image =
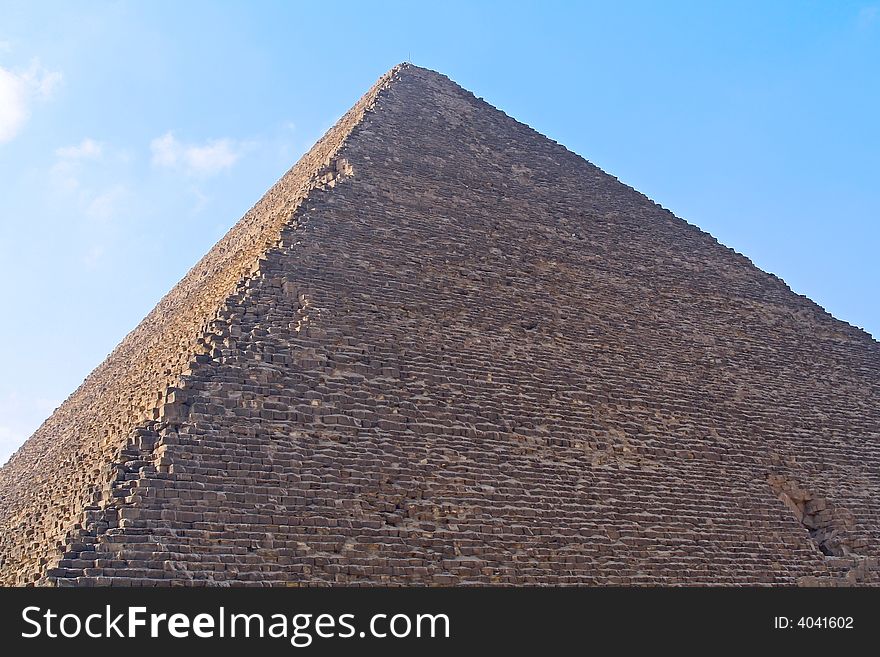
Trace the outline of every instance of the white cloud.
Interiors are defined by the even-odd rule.
[[[211,140],[201,145],[180,142],[171,131],[160,137],[153,139],[150,145],[153,165],[178,170],[195,177],[209,177],[232,167],[241,156],[247,145],[227,138]]]
[[[37,60],[33,60],[28,69],[19,73],[0,67],[0,143],[8,141],[15,137],[29,118],[31,105],[34,100],[48,100],[62,79],[61,73],[46,70]]]
[[[131,155],[88,137],[76,144],[57,148],[55,152],[55,163],[50,167],[48,179],[52,188],[51,198],[62,204],[65,209],[80,220],[76,222],[82,243],[81,261],[88,269],[95,269],[101,264],[120,231],[126,228],[118,220],[131,210],[133,195],[129,187],[120,180],[120,172],[130,160]]]
[[[37,97],[44,100],[49,99],[60,84],[62,80],[62,73],[50,71],[42,66],[38,60],[34,59],[29,67],[21,76],[29,88],[33,90]]]
[[[156,166],[172,167],[177,166],[181,154],[182,148],[170,131],[161,137],[156,138],[151,141],[150,147],[152,154],[152,163]]]
[[[116,185],[106,190],[97,194],[87,200],[87,204],[85,209],[85,213],[88,218],[101,222],[107,222],[118,216],[121,207],[128,197],[127,189],[122,185]]]
[[[28,117],[28,96],[26,86],[20,77],[0,66],[0,143],[10,140],[18,133]]]
[[[98,159],[103,155],[103,145],[90,138],[85,138],[79,144],[56,149],[55,153],[59,158],[67,160]]]
[[[61,192],[70,193],[80,188],[80,176],[82,172],[82,162],[87,160],[94,161],[101,160],[104,153],[104,145],[90,138],[84,138],[79,144],[57,148],[55,152],[56,160],[50,170],[50,178],[57,190]]]
[[[51,181],[56,191],[66,193],[70,193],[76,190],[80,185],[78,173],[78,166],[76,162],[66,159],[62,159],[55,162],[49,171]]]

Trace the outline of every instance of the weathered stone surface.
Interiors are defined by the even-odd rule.
[[[391,71],[208,253],[0,471],[0,581],[6,584],[108,585],[463,584],[877,584],[880,553],[880,345],[863,332],[839,321],[768,273],[562,147],[501,113],[435,72],[403,65]]]

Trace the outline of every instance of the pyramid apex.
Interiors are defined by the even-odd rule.
[[[403,61],[390,68],[384,77],[389,76],[393,76],[402,72],[406,72],[424,74],[440,77],[445,79],[449,79],[447,75],[437,70],[415,64],[409,61]]]

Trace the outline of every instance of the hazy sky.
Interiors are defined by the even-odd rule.
[[[880,227],[880,2],[630,2],[436,3],[258,2],[0,2],[0,278],[4,285],[0,316],[0,462],[4,461],[212,245],[384,71],[404,59],[440,71],[508,113],[552,137],[773,272],[840,318],[880,336]]]

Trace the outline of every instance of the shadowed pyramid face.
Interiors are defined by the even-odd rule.
[[[66,401],[0,472],[0,573],[5,584],[333,583],[452,584],[478,583],[720,584],[877,581],[880,347],[864,333],[831,317],[773,277],[569,151],[498,111],[437,73],[407,65],[394,68],[248,213]]]

